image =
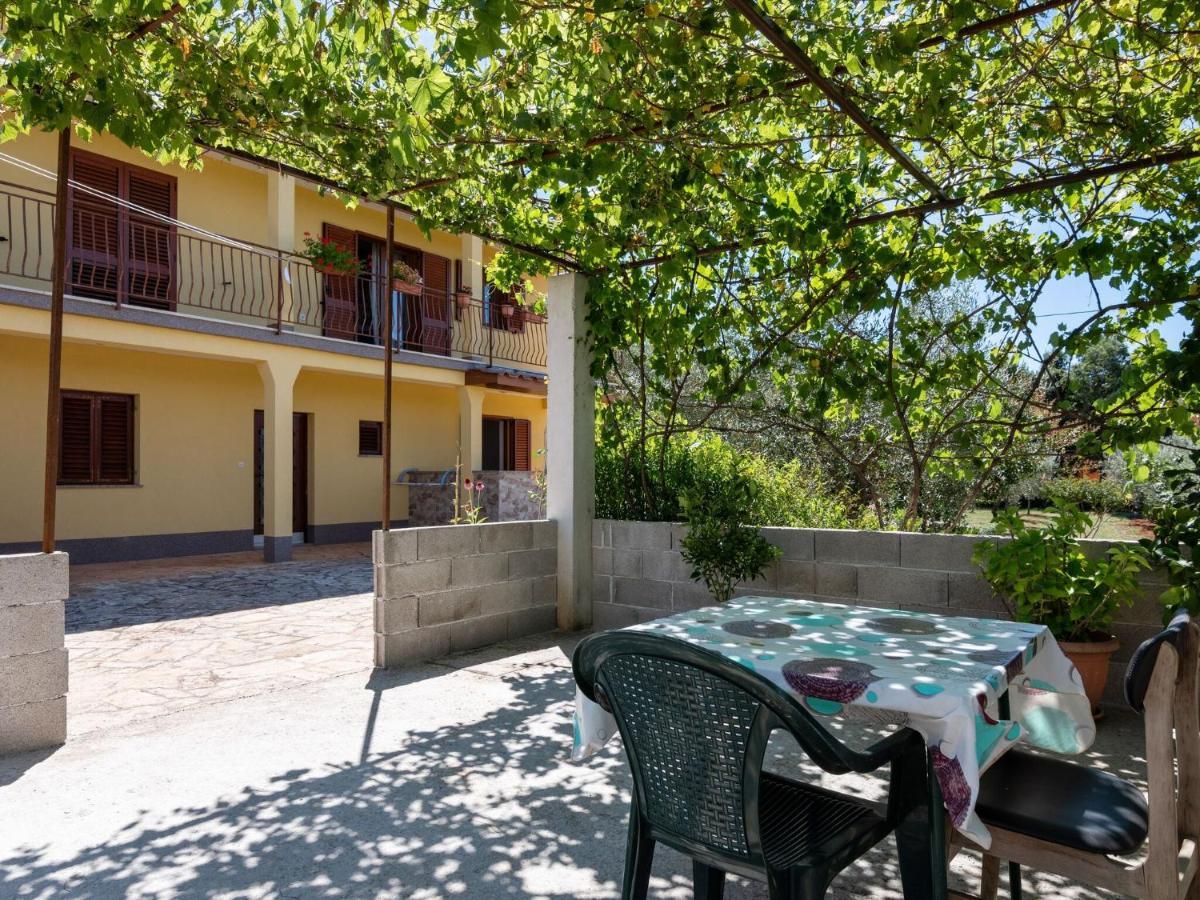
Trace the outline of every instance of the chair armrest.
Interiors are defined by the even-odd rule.
[[[877,741],[861,751],[857,751],[856,755],[862,762],[862,767],[855,766],[854,770],[858,772],[870,772],[878,769],[902,756],[905,752],[913,749],[917,743],[924,749],[924,740],[917,731],[907,727],[898,730]]]

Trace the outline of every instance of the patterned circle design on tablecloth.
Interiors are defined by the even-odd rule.
[[[930,756],[943,796],[946,809],[955,825],[960,825],[964,819],[970,806],[971,790],[958,759],[946,756],[939,748],[930,748]]]
[[[784,677],[790,687],[803,696],[842,703],[852,702],[862,695],[875,678],[872,666],[852,660],[829,658],[790,660],[781,668]]]
[[[782,623],[760,620],[746,619],[728,622],[722,626],[724,631],[737,636],[751,638],[782,638],[792,636],[796,630],[791,626]]]
[[[870,620],[870,626],[874,630],[889,634],[912,635],[927,635],[936,633],[943,628],[936,623],[926,619],[911,618],[900,616],[888,616]]]

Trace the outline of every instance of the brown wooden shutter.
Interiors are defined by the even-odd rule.
[[[377,421],[371,421],[359,420],[359,456],[382,456],[382,423]]]
[[[93,404],[91,395],[63,391],[61,397],[61,442],[58,479],[60,483],[69,484],[88,483],[92,481],[93,442],[92,435]]]
[[[327,336],[353,340],[357,335],[357,319],[356,278],[352,275],[324,274],[323,278],[324,284],[324,308],[323,333]],[[329,223],[323,223],[323,236],[331,240],[334,245],[352,255],[357,253],[357,242],[355,232]]]
[[[513,438],[514,453],[513,466],[517,471],[527,471],[531,469],[531,424],[529,420],[518,420],[513,421],[514,440]]]
[[[451,268],[449,259],[432,253],[423,253],[422,270],[425,290],[422,294],[422,350],[429,353],[448,354],[450,347],[451,302],[449,294]]]
[[[128,266],[127,289],[129,299],[142,305],[170,309],[174,298],[175,232],[173,225],[129,209],[127,227]],[[175,179],[148,170],[127,167],[126,198],[137,207],[174,219],[176,206]]]
[[[70,163],[70,178],[81,186],[93,189],[89,191],[72,186],[69,193],[70,259],[68,270],[68,290],[77,295],[115,301],[118,295],[121,252],[118,206],[114,198],[120,197],[121,168],[119,163],[97,155],[76,150],[72,152]]]
[[[102,395],[96,398],[97,474],[95,480],[101,483],[129,483],[133,481],[133,397]]]

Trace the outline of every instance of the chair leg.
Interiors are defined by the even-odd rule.
[[[985,853],[983,857],[980,896],[981,900],[996,900],[998,894],[1000,865],[1000,859]]]
[[[723,895],[726,873],[722,870],[693,859],[694,893],[695,900],[723,900]]]
[[[655,844],[645,833],[644,825],[635,802],[630,815],[626,860],[622,891],[622,900],[646,900]]]
[[[790,870],[781,870],[767,869],[767,887],[769,900],[794,900],[793,891],[793,880]]]
[[[1009,861],[1009,890],[1010,900],[1022,900],[1023,890],[1021,868],[1020,863]]]

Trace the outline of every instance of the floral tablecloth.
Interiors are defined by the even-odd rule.
[[[949,815],[956,828],[986,848],[991,837],[974,811],[981,773],[1018,740],[1059,753],[1083,753],[1095,738],[1095,727],[1079,675],[1046,627],[998,620],[948,616],[794,599],[743,597],[720,607],[705,608],[634,626],[628,629],[670,635],[716,652],[752,670],[796,697],[814,714],[825,716],[873,710],[883,718],[910,726],[925,737]],[[582,760],[597,752],[617,731],[613,717],[577,690],[573,759]],[[999,718],[999,698],[1008,691],[1009,719]]]

